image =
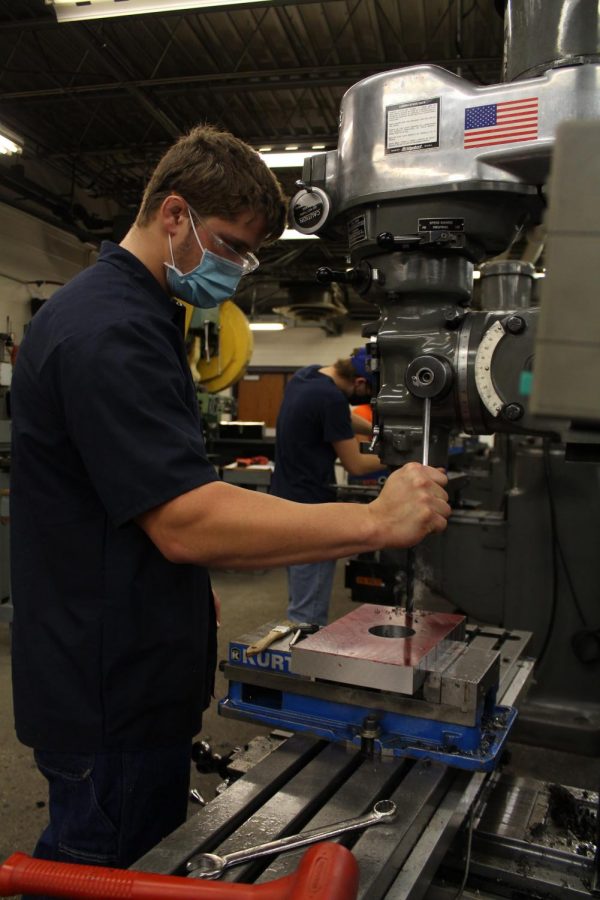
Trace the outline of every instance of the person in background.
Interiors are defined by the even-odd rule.
[[[351,412],[350,404],[365,403],[371,398],[372,376],[367,366],[367,354],[364,347],[354,350],[351,356],[324,367],[311,365],[301,369],[288,381],[276,423],[275,467],[270,490],[275,496],[306,504],[335,502],[335,462],[338,458],[349,476],[364,477],[382,470],[382,463],[376,455],[361,453],[355,434],[370,435],[371,423]],[[287,616],[290,621],[325,625],[327,621],[336,563],[335,558],[287,566],[289,595]]]
[[[363,419],[367,424],[362,426],[359,424],[355,429],[356,435],[356,439],[359,444],[369,444],[372,438],[373,418],[373,408],[370,402],[356,405],[352,409],[353,426],[357,419]],[[348,485],[354,484],[366,486],[382,486],[389,473],[387,466],[363,476],[348,476]]]
[[[199,307],[214,307],[233,295],[240,280],[258,268],[257,250],[282,234],[288,205],[277,180],[255,151],[229,133],[199,125],[168,149],[149,178],[135,222],[120,244],[104,242],[97,262],[57,291],[32,320],[19,352],[12,381],[11,548],[12,561],[14,714],[18,738],[31,748],[49,786],[49,822],[35,849],[36,857],[127,868],[186,820],[192,743],[212,694],[216,656],[216,613],[208,568],[251,569],[328,560],[377,547],[415,544],[430,532],[444,530],[449,511],[442,473],[418,465],[405,467],[369,506],[297,503],[222,483],[206,455],[194,386],[186,353],[182,300]]]

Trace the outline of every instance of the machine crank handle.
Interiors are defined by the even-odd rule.
[[[253,900],[302,900],[310,896],[311,900],[356,900],[359,876],[358,865],[352,853],[341,845],[333,843],[321,843],[307,850],[294,873],[264,884],[219,883],[203,882],[183,877],[50,861],[32,858],[22,853],[13,853],[0,867],[0,896],[33,895],[38,894],[82,900],[155,900]]]
[[[424,397],[423,437],[422,458],[422,464],[426,467],[429,463],[430,432],[431,424],[431,397]]]
[[[369,814],[318,829],[282,838],[249,848],[220,856],[212,853],[201,853],[194,856],[187,862],[187,869],[197,878],[217,878],[229,867],[246,863],[265,856],[298,849],[312,843],[337,837],[347,832],[361,829],[394,819],[397,811],[395,803],[390,800],[377,801]]]
[[[374,453],[376,445],[379,439],[380,429],[379,425],[375,425],[373,428],[371,441],[368,448],[368,453]]]

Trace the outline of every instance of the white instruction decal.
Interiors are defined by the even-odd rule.
[[[409,102],[391,106],[386,108],[386,153],[392,153],[426,149],[439,146],[439,123],[440,97],[431,99]]]

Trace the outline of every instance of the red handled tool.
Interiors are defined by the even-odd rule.
[[[183,877],[49,861],[33,858],[21,853],[13,853],[0,867],[0,897],[21,894],[41,894],[85,900],[108,898],[112,900],[220,900],[319,900],[353,900],[357,897],[359,876],[358,865],[352,853],[340,844],[323,842],[313,846],[304,853],[294,873],[267,883],[257,885],[209,882]]]

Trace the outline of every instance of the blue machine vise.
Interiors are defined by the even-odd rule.
[[[219,704],[220,714],[359,746],[366,750],[402,757],[425,758],[463,769],[489,771],[496,765],[516,716],[516,709],[497,704],[501,652],[490,648],[490,636],[500,648],[504,640],[518,641],[519,647],[511,646],[512,658],[524,646],[523,634],[508,635],[500,629],[487,629],[483,648],[465,634],[464,617],[451,617],[460,621],[458,629],[440,626],[440,615],[421,611],[411,621],[414,643],[409,657],[403,645],[400,657],[389,642],[379,647],[372,637],[386,640],[385,630],[407,629],[404,611],[391,610],[392,624],[371,626],[367,644],[357,648],[356,629],[361,634],[373,614],[372,607],[362,607],[290,648],[290,635],[282,638],[257,655],[248,655],[247,648],[261,638],[259,633],[251,633],[231,642],[223,670],[229,681],[229,693]],[[443,639],[428,643],[432,630],[446,630]]]

